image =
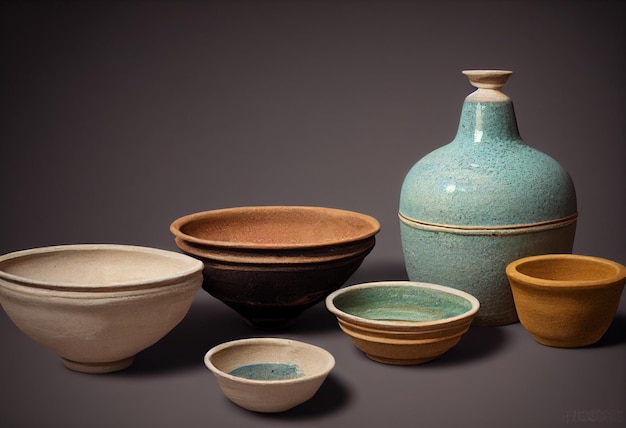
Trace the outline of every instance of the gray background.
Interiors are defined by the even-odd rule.
[[[501,68],[515,71],[504,91],[513,98],[521,135],[528,144],[555,157],[570,173],[576,186],[580,216],[574,252],[626,262],[625,225],[626,210],[625,14],[621,2],[585,1],[361,1],[151,2],[122,1],[114,2],[1,2],[1,187],[0,253],[65,243],[125,243],[177,250],[168,228],[173,219],[192,212],[231,206],[285,204],[329,206],[368,213],[382,222],[376,248],[348,283],[405,278],[397,216],[400,187],[409,168],[421,157],[455,137],[463,97],[473,90],[460,70],[475,68]],[[110,375],[85,375],[66,370],[58,358],[30,341],[0,313],[0,426],[133,426],[362,426],[487,427],[626,426],[626,306],[624,296],[612,327],[600,343],[585,349],[566,350],[539,346],[519,324],[495,328],[472,328],[459,345],[439,360],[416,368],[387,366],[369,361],[353,347],[321,304],[309,310],[291,328],[271,334],[320,344],[336,356],[337,366],[314,400],[283,415],[258,415],[228,403],[201,359],[214,344],[237,338],[267,335],[248,328],[234,312],[201,291],[184,321],[162,341],[140,354],[130,370]]]

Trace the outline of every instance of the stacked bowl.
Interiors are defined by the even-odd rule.
[[[108,244],[84,244],[46,247],[15,252],[0,257],[0,303],[9,317],[19,329],[36,342],[58,354],[68,368],[79,372],[100,373],[118,371],[129,367],[137,353],[160,340],[185,317],[201,284],[202,264],[193,258],[173,252],[143,247]]]
[[[480,305],[476,298],[462,291],[438,285],[405,281],[391,281],[360,284],[346,287],[336,291],[326,298],[327,309],[336,316],[341,330],[348,335],[355,345],[371,359],[378,362],[399,365],[412,365],[425,363],[441,356],[457,344],[463,335],[469,328]]]
[[[341,287],[358,268],[375,245],[375,236],[381,228],[378,221],[370,216],[349,211],[320,207],[286,206],[259,206],[232,208],[195,213],[175,220],[170,227],[177,245],[185,253],[204,262],[204,290],[237,311],[250,325],[260,328],[278,328],[284,326],[299,316],[303,311],[321,301],[331,292]]]

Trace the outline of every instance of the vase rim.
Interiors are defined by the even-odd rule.
[[[509,70],[494,70],[480,69],[478,70],[463,70],[462,72],[468,79],[470,84],[478,89],[466,97],[465,101],[470,102],[505,102],[510,101],[509,97],[500,90],[506,83],[513,72]]]

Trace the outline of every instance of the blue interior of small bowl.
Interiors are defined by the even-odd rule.
[[[285,380],[303,377],[304,375],[299,366],[295,364],[279,363],[258,363],[241,366],[231,371],[229,374],[235,376],[253,380]]]
[[[385,287],[359,288],[348,291],[336,297],[333,301],[336,308],[351,315],[369,320],[392,321],[434,321],[459,316],[469,311],[472,307],[471,302],[460,296],[435,289],[407,286],[383,286]]]

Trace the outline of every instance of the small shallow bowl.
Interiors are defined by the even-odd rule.
[[[250,325],[261,328],[279,328],[298,317],[303,311],[321,301],[331,292],[342,286],[357,269],[375,245],[375,236],[380,229],[379,222],[370,216],[349,211],[319,207],[279,206],[258,206],[221,209],[197,213],[179,218],[169,226],[177,245],[184,253],[198,258],[205,263],[203,289],[237,311]]]
[[[8,316],[19,329],[36,342],[59,355],[67,368],[80,372],[103,373],[121,370],[130,366],[136,354],[160,340],[184,318],[202,282],[202,263],[190,257],[174,252],[143,247],[109,244],[86,244],[46,247],[19,251],[0,256],[0,303]]]
[[[227,398],[241,407],[256,412],[284,412],[309,400],[316,394],[335,364],[334,357],[328,351],[313,345],[288,339],[276,338],[252,338],[232,341],[218,345],[207,352],[204,358],[205,365],[215,376],[221,389]]]
[[[556,347],[583,347],[597,342],[605,334],[614,318],[626,279],[626,267],[616,262],[598,257],[570,254],[549,254],[528,257],[516,260],[507,265],[506,270],[520,322],[536,341],[544,345]]]
[[[479,307],[478,299],[467,293],[456,289],[433,284],[407,281],[389,281],[353,285],[335,291],[326,298],[326,305],[329,311],[336,316],[341,330],[348,335],[355,345],[371,359],[382,363],[400,365],[412,365],[421,364],[438,358],[458,343],[464,333],[468,330]]]

